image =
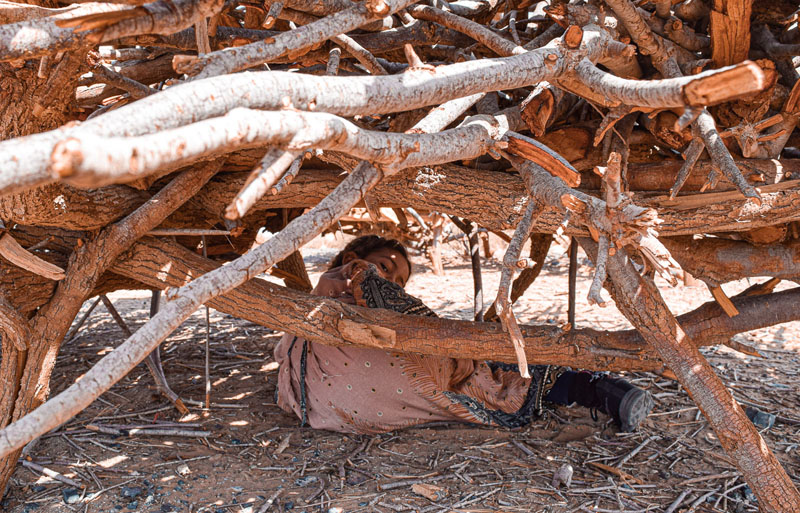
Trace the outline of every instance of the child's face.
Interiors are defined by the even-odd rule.
[[[396,250],[384,247],[376,250],[372,252],[363,259],[377,267],[379,273],[382,277],[399,285],[404,288],[410,276],[410,267],[409,263],[403,255]],[[345,260],[346,263],[350,260]]]

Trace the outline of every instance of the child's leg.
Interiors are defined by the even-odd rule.
[[[557,404],[571,404],[575,402],[582,406],[590,408],[595,408],[613,417],[620,426],[622,431],[633,431],[646,418],[653,406],[653,400],[648,392],[637,387],[620,378],[614,378],[609,375],[587,372],[566,371],[562,374],[544,399]]]

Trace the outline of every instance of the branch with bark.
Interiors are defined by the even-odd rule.
[[[0,179],[0,194],[15,192],[53,180],[54,176],[68,175],[68,171],[59,172],[58,163],[53,170],[48,154],[58,158],[60,150],[69,149],[69,142],[83,135],[116,133],[126,136],[147,134],[155,126],[165,129],[182,126],[201,118],[209,118],[229,112],[233,106],[224,99],[240,97],[239,106],[262,109],[295,108],[325,112],[342,116],[402,111],[484,91],[517,87],[566,74],[575,63],[585,58],[596,60],[616,51],[624,51],[624,44],[616,47],[603,32],[586,29],[578,48],[572,49],[562,45],[550,46],[516,56],[484,63],[475,61],[439,67],[433,72],[422,70],[398,76],[372,77],[322,77],[276,72],[268,72],[202,80],[169,89],[69,130],[37,134],[22,144],[14,140],[0,143],[0,163],[7,170]],[[707,93],[686,95],[685,89],[708,91],[707,83],[717,84],[714,74],[729,74],[732,70],[739,77],[750,76],[758,86],[760,68],[745,65],[731,70],[714,71],[695,80],[674,79],[637,84],[655,93],[650,95],[619,98],[637,105],[636,97],[650,107],[656,102],[651,96],[663,99],[661,106],[684,105],[686,101],[719,100],[725,96],[735,97],[739,92],[729,89],[719,95]],[[76,164],[67,161],[67,171]],[[591,87],[594,81],[590,78],[586,85]],[[419,164],[435,164],[419,160]],[[137,112],[132,120],[130,111]]]
[[[413,0],[369,0],[362,4],[346,8],[317,21],[288,32],[283,32],[268,40],[249,44],[238,48],[214,52],[194,58],[185,58],[177,59],[174,64],[177,71],[204,78],[239,71],[259,65],[292,52],[301,51],[315,44],[378,20],[412,4]]]
[[[332,345],[368,344],[373,347],[435,355],[512,362],[516,361],[515,353],[496,323],[478,323],[437,318],[420,318],[404,316],[387,310],[360,308],[325,298],[305,294],[254,278],[229,292],[208,301],[212,307],[272,328],[285,330],[312,341]],[[556,326],[522,326],[528,361],[532,363],[546,363],[613,370],[659,370],[663,365],[635,330],[608,332],[589,329],[565,330]],[[743,297],[732,299],[741,313],[735,318],[728,318],[715,303],[708,303],[679,318],[694,341],[704,344],[718,344],[737,333],[799,318],[800,308],[769,309],[769,304],[778,301],[790,305],[800,302],[799,288],[773,294]],[[181,287],[199,275],[205,276],[223,267],[172,242],[150,238],[141,240],[115,264],[113,271],[143,281],[150,287]],[[77,383],[48,403],[50,412],[58,411],[58,418],[67,419],[99,395],[105,383],[96,380],[100,370],[109,375],[124,375],[126,367],[135,365],[118,350],[104,358]],[[29,417],[24,425],[34,430],[27,435],[28,439],[57,425],[46,412],[38,412],[35,416]],[[11,427],[0,432],[0,451],[8,444],[7,432],[16,437],[24,434]],[[449,336],[432,341],[426,334],[433,332],[447,332]],[[79,404],[73,401],[74,396],[82,398]],[[47,427],[39,424],[47,419]]]
[[[408,0],[286,0],[265,5],[229,0],[134,2],[130,4],[84,4],[56,10],[0,1],[0,115],[0,206],[0,385],[11,392],[0,397],[0,428],[0,452],[13,451],[31,437],[64,421],[120,378],[201,304],[327,344],[361,343],[373,347],[514,362],[552,363],[596,369],[673,371],[697,401],[763,505],[771,510],[799,504],[786,476],[743,419],[696,348],[719,342],[752,355],[754,350],[726,339],[737,332],[797,318],[798,289],[760,296],[727,298],[719,287],[727,281],[759,275],[771,276],[762,293],[782,279],[799,281],[800,195],[797,126],[800,119],[798,75],[790,58],[796,42],[787,31],[778,43],[770,23],[745,0],[657,2],[551,3],[541,18],[538,3],[460,0],[419,6]],[[437,247],[446,215],[495,232],[513,229],[495,305],[502,325],[410,318],[384,311],[368,311],[294,292],[251,278],[267,269],[293,287],[311,288],[298,249],[361,201],[374,222],[387,223],[381,207],[394,209],[399,225],[390,228],[420,247]],[[605,288],[638,331],[606,332],[520,325],[511,305],[541,270],[553,232],[579,237],[597,265],[588,300],[603,305]],[[67,328],[83,299],[122,287],[169,288],[171,303],[63,395],[25,415],[47,397],[50,371]],[[648,277],[652,270],[671,280],[685,270],[705,281],[719,300],[675,319]],[[432,224],[413,233],[402,209],[418,218],[432,212]],[[4,488],[17,457],[0,458],[0,489]],[[523,240],[532,240],[530,259],[519,258]],[[207,237],[202,246],[216,261],[197,256],[201,233]],[[476,252],[477,229],[464,227]],[[146,233],[164,234],[174,239],[139,239]],[[262,228],[276,234],[265,242],[256,236]],[[712,58],[718,69],[703,71]],[[483,310],[476,288],[476,312]]]
[[[46,56],[85,45],[111,41],[116,39],[143,34],[172,34],[193,25],[196,21],[214,15],[224,6],[222,0],[157,0],[148,4],[133,6],[93,3],[83,5],[73,9],[60,10],[58,14],[26,20],[11,24],[0,25],[0,62]]]

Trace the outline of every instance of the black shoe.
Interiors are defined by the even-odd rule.
[[[631,432],[636,430],[641,422],[646,418],[654,406],[654,402],[650,393],[635,386],[622,379],[603,376],[591,382],[594,387],[595,402],[594,406],[604,413],[610,415],[619,426],[622,432]]]

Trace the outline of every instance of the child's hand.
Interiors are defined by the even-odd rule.
[[[312,294],[329,297],[336,299],[349,304],[355,304],[351,289],[352,285],[351,280],[352,276],[360,269],[365,268],[371,264],[363,260],[357,259],[338,267],[330,269],[321,276]]]

